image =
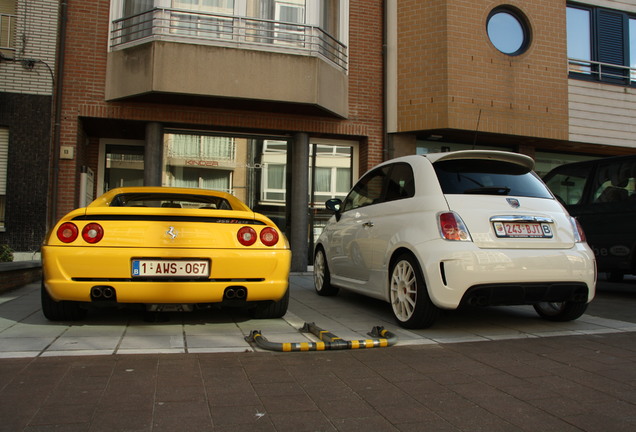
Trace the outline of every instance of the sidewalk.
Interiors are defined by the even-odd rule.
[[[553,323],[540,319],[531,307],[504,307],[458,311],[445,313],[432,328],[421,330],[406,330],[397,326],[387,303],[342,291],[337,297],[322,297],[315,294],[311,275],[293,275],[290,279],[292,288],[289,311],[283,319],[267,320],[253,320],[244,311],[220,310],[202,310],[189,313],[169,313],[162,315],[165,321],[149,322],[142,312],[126,310],[92,310],[85,320],[75,323],[56,323],[47,321],[40,311],[40,282],[33,283],[16,290],[0,295],[0,358],[128,354],[247,352],[260,350],[244,340],[252,331],[258,330],[271,342],[305,342],[316,341],[312,336],[297,331],[308,321],[346,340],[368,339],[367,333],[375,326],[382,326],[398,336],[398,346],[537,338],[559,336],[636,332],[636,323],[610,319],[587,314],[575,321],[563,323]]]
[[[250,320],[242,314],[171,315],[168,322],[148,323],[132,313],[99,313],[76,325],[57,324],[44,321],[39,310],[39,284],[31,284],[0,296],[0,392],[0,432],[97,431],[251,431],[472,431],[636,431],[636,324],[588,315],[572,323],[547,323],[525,308],[500,308],[447,314],[431,330],[409,331],[395,327],[387,304],[345,293],[331,299],[314,295],[309,275],[292,276],[292,302],[284,320]],[[373,325],[383,325],[401,338],[394,347],[337,351],[280,353],[263,351],[246,343],[242,337],[257,328],[271,341],[301,341],[309,338],[297,331],[304,321],[312,322],[346,339],[364,338]]]
[[[487,342],[407,346],[376,349],[327,352],[118,355],[77,357],[43,357],[0,360],[0,432],[63,431],[73,432],[86,431],[198,431],[436,431],[588,431],[636,431],[636,333],[611,334],[510,340]]]

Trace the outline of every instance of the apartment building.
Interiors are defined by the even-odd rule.
[[[405,154],[478,148],[509,150],[534,156],[540,174],[564,162],[636,152],[634,141],[636,37],[636,0],[588,0],[577,2],[546,0],[212,0],[68,0],[61,3],[58,59],[60,74],[55,88],[60,100],[52,116],[60,120],[48,148],[44,141],[28,155],[32,158],[51,155],[48,223],[113,187],[144,184],[222,189],[235,194],[256,210],[270,216],[288,234],[294,253],[293,270],[303,270],[311,259],[312,244],[328,216],[322,204],[328,198],[345,196],[355,178],[382,160]],[[10,126],[9,151],[16,151],[15,166],[10,157],[6,176],[7,228],[14,204],[10,196],[25,198],[17,178],[30,170],[19,162],[28,152],[15,150],[17,139]],[[0,74],[6,74],[9,66],[26,77],[33,72],[18,61],[1,61]],[[32,12],[37,1],[0,2],[16,5],[18,17],[21,3]],[[0,128],[7,129],[7,111],[0,107]],[[13,44],[22,43],[24,33],[17,32]],[[41,184],[28,190],[35,194],[42,192]],[[40,179],[48,167],[39,167]]]
[[[47,197],[52,126],[51,114],[54,88],[54,72],[56,64],[57,24],[59,2],[55,0],[0,0],[0,244],[7,244],[17,252],[16,259],[30,259],[38,251],[45,232],[47,216]]]
[[[387,124],[390,147],[394,155],[477,148],[503,149],[528,154],[536,159],[538,173],[544,173],[561,163],[609,155],[636,153],[635,131],[636,109],[636,0],[591,0],[576,2],[545,0],[511,0],[504,2],[485,0],[400,0],[388,3],[387,28],[389,51],[387,66]]]
[[[62,117],[54,169],[52,211],[58,217],[115,186],[142,185],[182,186],[221,189],[237,195],[254,209],[269,216],[287,233],[294,251],[294,269],[306,268],[311,242],[327,216],[321,208],[326,199],[344,195],[360,173],[383,159],[382,52],[382,1],[351,0],[68,0],[64,29],[66,49],[59,55],[65,71],[60,80]]]

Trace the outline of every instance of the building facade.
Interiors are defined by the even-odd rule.
[[[38,251],[45,232],[47,219],[46,208],[51,158],[49,153],[52,136],[52,120],[51,116],[54,86],[54,72],[56,64],[57,22],[59,2],[55,0],[0,0],[0,245],[7,245],[17,252],[16,258],[30,259]]]
[[[321,208],[325,199],[345,195],[358,174],[382,160],[383,125],[382,96],[382,1],[334,0],[95,0],[91,2],[68,0],[63,60],[61,132],[52,205],[57,217],[115,186],[144,185],[182,186],[221,189],[233,193],[257,211],[267,214],[286,232],[294,251],[294,268],[306,268],[313,238],[326,217]]]
[[[390,3],[387,20],[389,53],[387,88],[389,145],[394,155],[473,148],[491,148],[521,152],[534,157],[540,174],[562,163],[600,156],[636,153],[634,137],[636,90],[634,83],[636,60],[636,0],[587,0],[580,2],[545,0],[509,0],[505,1],[473,0],[400,0]]]
[[[16,250],[29,250],[42,239],[44,226],[114,187],[141,184],[221,189],[235,194],[254,209],[269,216],[285,231],[292,245],[294,271],[304,270],[311,261],[312,244],[328,217],[323,204],[326,199],[345,196],[354,180],[379,162],[399,155],[475,148],[509,150],[534,156],[539,174],[565,162],[636,152],[633,136],[636,113],[636,0],[505,0],[67,0],[61,3],[43,0],[0,0],[3,28],[8,14],[16,19],[2,40],[0,131],[8,131],[8,159],[3,190],[0,152],[0,200],[4,192],[5,231],[0,236]],[[57,31],[57,57],[34,51],[36,36],[40,21],[48,36]],[[54,90],[45,71],[46,64],[57,72]],[[30,212],[35,204],[47,201],[47,210]],[[28,98],[45,98],[39,104]],[[29,109],[35,104],[44,112]]]

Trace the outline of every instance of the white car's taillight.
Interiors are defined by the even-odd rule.
[[[464,223],[458,214],[451,212],[447,212],[438,214],[438,221],[440,233],[443,239],[455,241],[472,241],[469,233]]]
[[[582,227],[576,218],[572,217],[570,217],[571,224],[573,229],[574,237],[575,242],[580,243],[586,242],[586,236]]]

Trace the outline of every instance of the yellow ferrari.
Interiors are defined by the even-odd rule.
[[[288,281],[291,258],[289,244],[284,235],[269,218],[254,212],[236,197],[223,192],[197,189],[154,187],[128,187],[110,190],[85,207],[72,211],[60,219],[47,235],[42,246],[43,278],[41,294],[43,313],[48,320],[83,320],[89,306],[144,305],[147,311],[189,311],[197,307],[208,307],[214,304],[245,307],[257,318],[276,318],[286,314],[289,298]]]

